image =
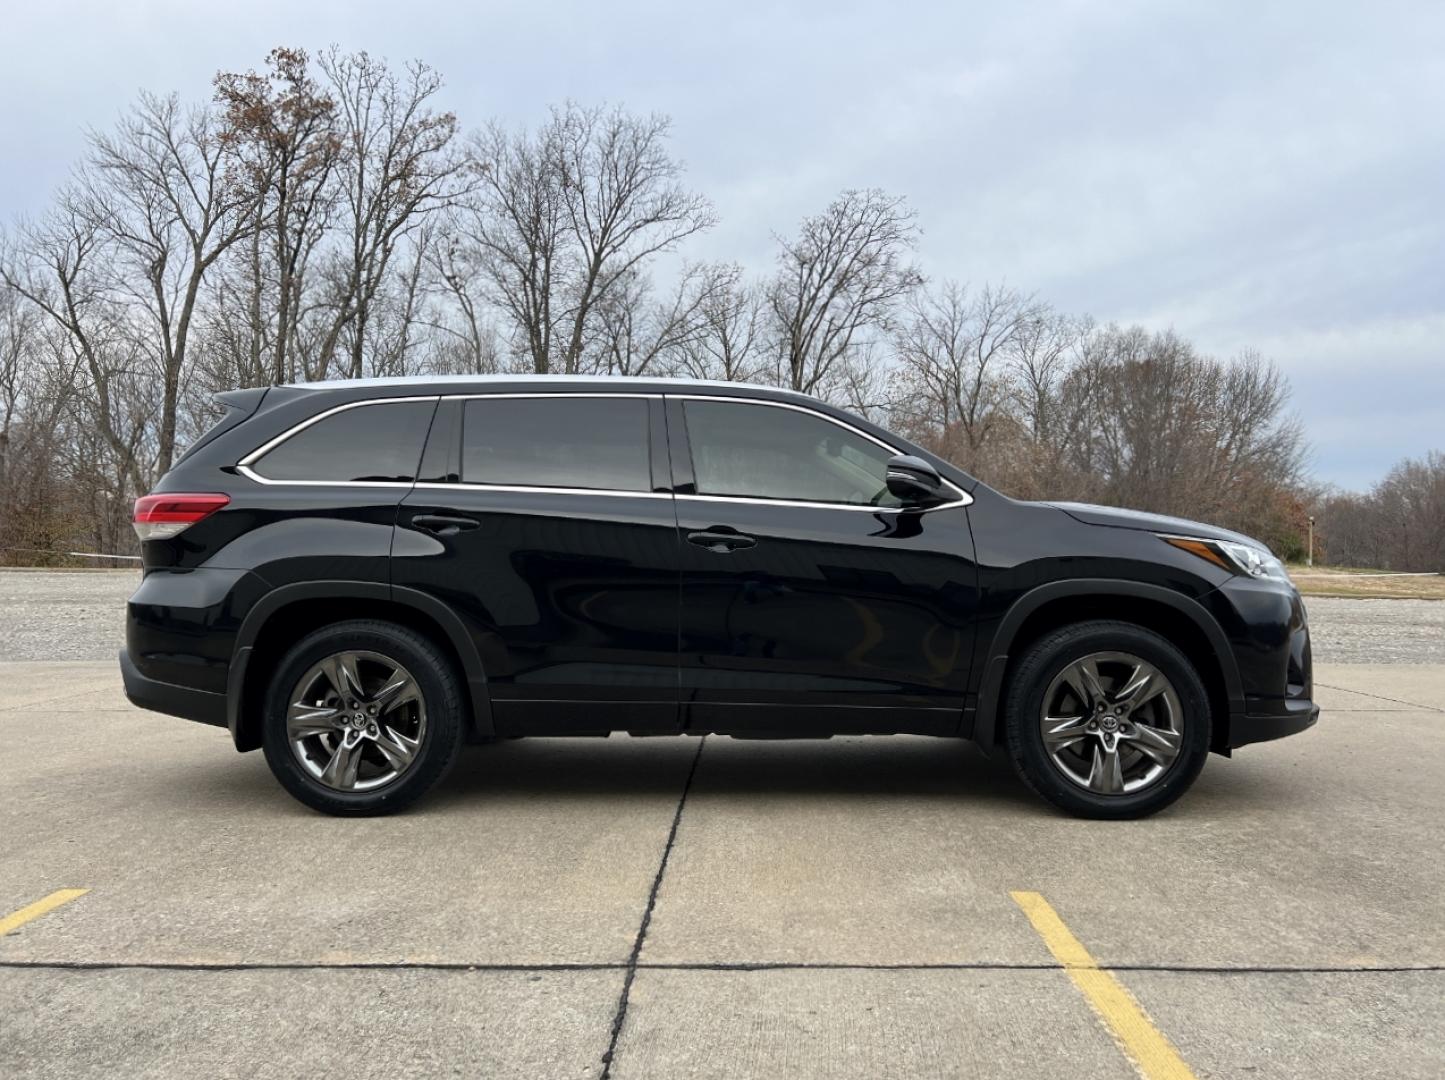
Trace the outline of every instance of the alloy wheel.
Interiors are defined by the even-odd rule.
[[[1184,714],[1177,691],[1156,665],[1125,652],[1096,652],[1069,663],[1054,679],[1046,691],[1039,721],[1044,747],[1054,766],[1072,783],[1093,793],[1106,796],[1133,794],[1158,782],[1178,758],[1183,742]]]
[[[401,663],[373,651],[347,651],[331,654],[313,666],[300,678],[287,701],[286,730],[292,753],[308,774],[325,786],[341,792],[366,792],[396,781],[413,765],[426,731],[426,706],[415,678]]]

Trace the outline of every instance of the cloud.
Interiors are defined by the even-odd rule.
[[[920,258],[932,276],[1009,282],[1073,311],[1176,329],[1216,355],[1256,347],[1288,371],[1322,478],[1357,486],[1379,476],[1398,458],[1442,445],[1445,295],[1445,108],[1445,6],[1378,1],[1367,5],[1062,1],[1024,5],[828,3],[698,5],[663,2],[465,4],[454,0],[299,4],[268,0],[237,7],[145,0],[120,5],[97,2],[22,6],[10,14],[0,48],[0,96],[25,105],[0,112],[6,167],[0,170],[0,210],[37,211],[79,153],[85,125],[105,126],[140,86],[205,98],[214,70],[255,67],[276,43],[365,48],[396,61],[419,56],[448,77],[447,104],[466,122],[536,123],[549,103],[568,96],[669,113],[692,182],[715,200],[723,222],[689,253],[769,266],[772,232],[788,232],[845,186],[879,186],[910,196],[924,232]]]

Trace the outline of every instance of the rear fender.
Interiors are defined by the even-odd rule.
[[[284,608],[301,601],[332,600],[402,605],[425,617],[441,629],[462,670],[471,707],[470,737],[479,738],[494,734],[488,685],[476,647],[461,620],[440,600],[413,589],[372,582],[341,580],[327,580],[286,584],[267,593],[248,612],[237,635],[236,648],[227,679],[227,725],[238,750],[247,751],[260,747],[259,727],[246,721],[255,704],[246,700],[247,671],[259,642],[271,618]]]

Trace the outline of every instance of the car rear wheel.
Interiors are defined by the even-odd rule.
[[[1033,789],[1055,805],[1083,817],[1126,818],[1148,815],[1172,803],[1194,782],[1208,753],[1211,720],[1207,693],[1194,667],[1174,645],[1152,631],[1129,623],[1097,621],[1070,625],[1045,635],[1026,649],[1012,675],[1007,694],[1005,719],[1008,750],[1016,770]]]
[[[440,780],[451,767],[462,739],[462,707],[460,684],[449,662],[427,638],[405,627],[386,622],[357,620],[334,624],[311,633],[291,649],[278,667],[267,695],[263,734],[264,754],[275,776],[292,795],[314,809],[337,815],[368,815],[392,812],[412,803]]]

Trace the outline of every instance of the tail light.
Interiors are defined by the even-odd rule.
[[[217,493],[201,494],[181,493],[148,494],[136,500],[133,513],[133,527],[141,541],[171,538],[229,504],[229,496]]]

